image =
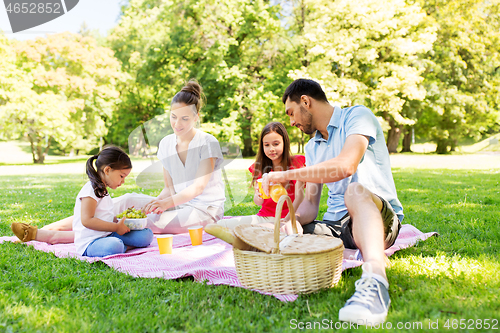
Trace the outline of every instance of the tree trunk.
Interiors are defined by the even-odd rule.
[[[304,132],[300,131],[301,135],[299,141],[298,140],[298,145],[297,154],[303,154],[304,152]]]
[[[32,134],[28,134],[28,138],[30,142],[30,144],[32,155],[33,163],[36,164],[37,162],[36,154],[35,149],[34,141],[31,135]]]
[[[299,32],[301,36],[304,33],[306,17],[306,6],[305,1],[301,1],[300,6],[300,15]],[[301,62],[303,67],[308,67],[309,63],[308,58],[307,60],[308,49],[307,45],[304,44],[303,49],[303,57]]]
[[[150,144],[144,124],[141,124],[141,128],[142,132],[143,135],[141,139],[143,139],[145,144],[145,146],[143,150],[142,151],[142,156],[143,158],[147,157],[148,153],[150,154],[149,152],[150,146],[151,148]]]
[[[255,156],[255,152],[253,151],[252,144],[251,130],[252,118],[253,118],[251,113],[248,109],[244,107],[243,110],[245,111],[241,115],[243,119],[240,123],[241,128],[242,132],[242,136],[244,147],[242,153],[243,157],[248,157]]]
[[[42,159],[42,163],[41,161],[42,165],[44,163],[44,159],[48,154],[50,145],[52,140],[52,136],[50,136],[47,141],[47,146],[45,147],[45,151],[43,152]]]
[[[30,142],[31,149],[33,161],[34,164],[43,164],[45,155],[41,140],[35,140],[37,136],[36,135],[36,134],[31,133],[27,135]]]
[[[39,164],[44,164],[44,160],[45,156],[43,152],[43,146],[42,148],[41,144],[40,142],[37,148],[38,155],[38,159],[36,163]]]
[[[390,117],[389,122],[390,128],[388,132],[387,142],[387,146],[389,153],[397,153],[397,150],[403,126],[401,125],[398,126],[395,121],[391,118]]]
[[[143,151],[145,148],[146,143],[143,135],[138,135],[138,137],[135,144],[133,145],[129,145],[129,149],[130,155],[135,156],[142,156],[144,155]]]
[[[252,146],[251,130],[250,126],[246,126],[242,127],[243,138],[243,142],[244,146],[242,153],[243,157],[248,157],[255,156],[255,152],[253,151]]]
[[[447,154],[448,152],[448,140],[446,139],[438,139],[437,142],[436,153],[441,154]]]
[[[412,136],[412,129],[410,126],[406,126],[405,129],[403,140],[403,147],[401,152],[411,152]]]
[[[450,151],[452,152],[456,151],[456,148],[458,143],[456,139],[452,139],[454,140],[450,140]]]

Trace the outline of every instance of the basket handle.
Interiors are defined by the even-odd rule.
[[[294,233],[298,235],[298,230],[297,230],[295,213],[293,205],[289,196],[288,195],[284,195],[280,197],[280,198],[277,204],[276,209],[275,221],[274,230],[274,248],[272,249],[272,253],[275,254],[279,253],[280,232],[280,228],[281,214],[284,202],[287,202],[292,223],[292,228]]]

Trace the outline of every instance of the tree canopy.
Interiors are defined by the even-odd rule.
[[[49,146],[62,152],[73,150],[89,151],[102,141],[127,147],[129,135],[141,127],[151,148],[156,146],[166,125],[150,127],[151,119],[165,119],[171,99],[187,80],[194,78],[200,82],[206,94],[206,105],[202,110],[202,128],[223,141],[239,144],[245,156],[253,156],[260,131],[268,121],[277,120],[286,124],[291,138],[302,149],[306,139],[303,133],[289,126],[281,101],[284,90],[293,79],[306,76],[321,83],[330,102],[343,107],[363,103],[376,114],[387,132],[387,145],[390,152],[397,152],[403,135],[403,151],[410,151],[410,134],[414,132],[420,139],[436,141],[438,153],[445,153],[454,149],[459,140],[466,138],[478,139],[499,129],[499,83],[500,78],[499,39],[499,0],[438,0],[424,1],[386,0],[335,1],[287,0],[272,2],[261,0],[187,0],[182,2],[159,0],[131,0],[124,6],[121,19],[106,39],[99,38],[99,45],[91,33],[51,35],[34,41],[10,42],[0,35],[0,116],[3,121],[1,132],[2,136],[24,135],[32,142],[34,162],[42,162]]]
[[[132,74],[131,84],[125,88],[123,107],[129,110],[127,114],[120,112],[116,114],[124,128],[116,127],[113,139],[124,140],[135,124],[142,123],[163,112],[168,108],[169,101],[189,78],[197,78],[204,88],[208,103],[203,111],[203,124],[214,123],[218,131],[210,131],[213,126],[203,127],[221,140],[234,140],[243,145],[244,155],[253,155],[252,143],[255,138],[255,123],[262,123],[271,110],[275,109],[281,97],[275,93],[283,88],[282,81],[275,82],[275,70],[285,64],[285,60],[280,48],[281,25],[276,12],[278,8],[264,1],[235,0],[222,2],[212,0],[176,2],[167,2],[140,0],[131,0],[121,21],[109,37],[110,44],[123,64],[123,70]],[[222,119],[233,119],[230,125]],[[285,77],[286,71],[280,77]]]
[[[448,1],[422,1],[422,5],[437,27],[437,39],[432,48],[422,59],[425,65],[424,82],[427,92],[427,98],[418,106],[419,122],[415,125],[419,133],[428,136],[437,143],[437,152],[444,153],[455,148],[460,138],[467,137],[478,139],[484,134],[498,129],[499,117],[498,103],[500,57],[499,2],[474,0]]]
[[[97,46],[94,39],[76,34],[63,33],[51,35],[31,41],[15,42],[10,49],[16,53],[12,74],[21,77],[14,92],[8,95],[2,108],[2,116],[11,135],[27,136],[32,146],[34,163],[42,163],[51,143],[54,141],[63,152],[72,149],[81,149],[87,151],[97,146],[100,138],[106,135],[112,114],[120,94],[116,88],[118,82],[124,78],[120,70],[120,64],[110,49]]]

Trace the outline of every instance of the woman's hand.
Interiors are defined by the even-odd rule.
[[[157,214],[161,214],[162,213],[173,206],[171,203],[171,197],[167,197],[169,198],[160,199],[156,199],[145,205],[142,210],[145,214],[153,213]]]
[[[128,228],[124,223],[124,222],[126,218],[127,217],[123,217],[117,224],[117,228],[116,233],[120,235],[122,235],[126,233],[130,232],[129,226]]]

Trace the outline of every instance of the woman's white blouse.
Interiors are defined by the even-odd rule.
[[[177,138],[175,134],[168,135],[160,141],[157,157],[168,172],[172,180],[176,193],[178,193],[194,183],[200,162],[211,157],[216,159],[214,169],[209,181],[202,193],[188,203],[195,205],[214,206],[223,208],[225,199],[224,185],[222,180],[221,169],[223,158],[219,143],[215,137],[198,129],[195,135],[189,144],[187,156],[184,165],[180,159],[176,149],[177,143]]]

